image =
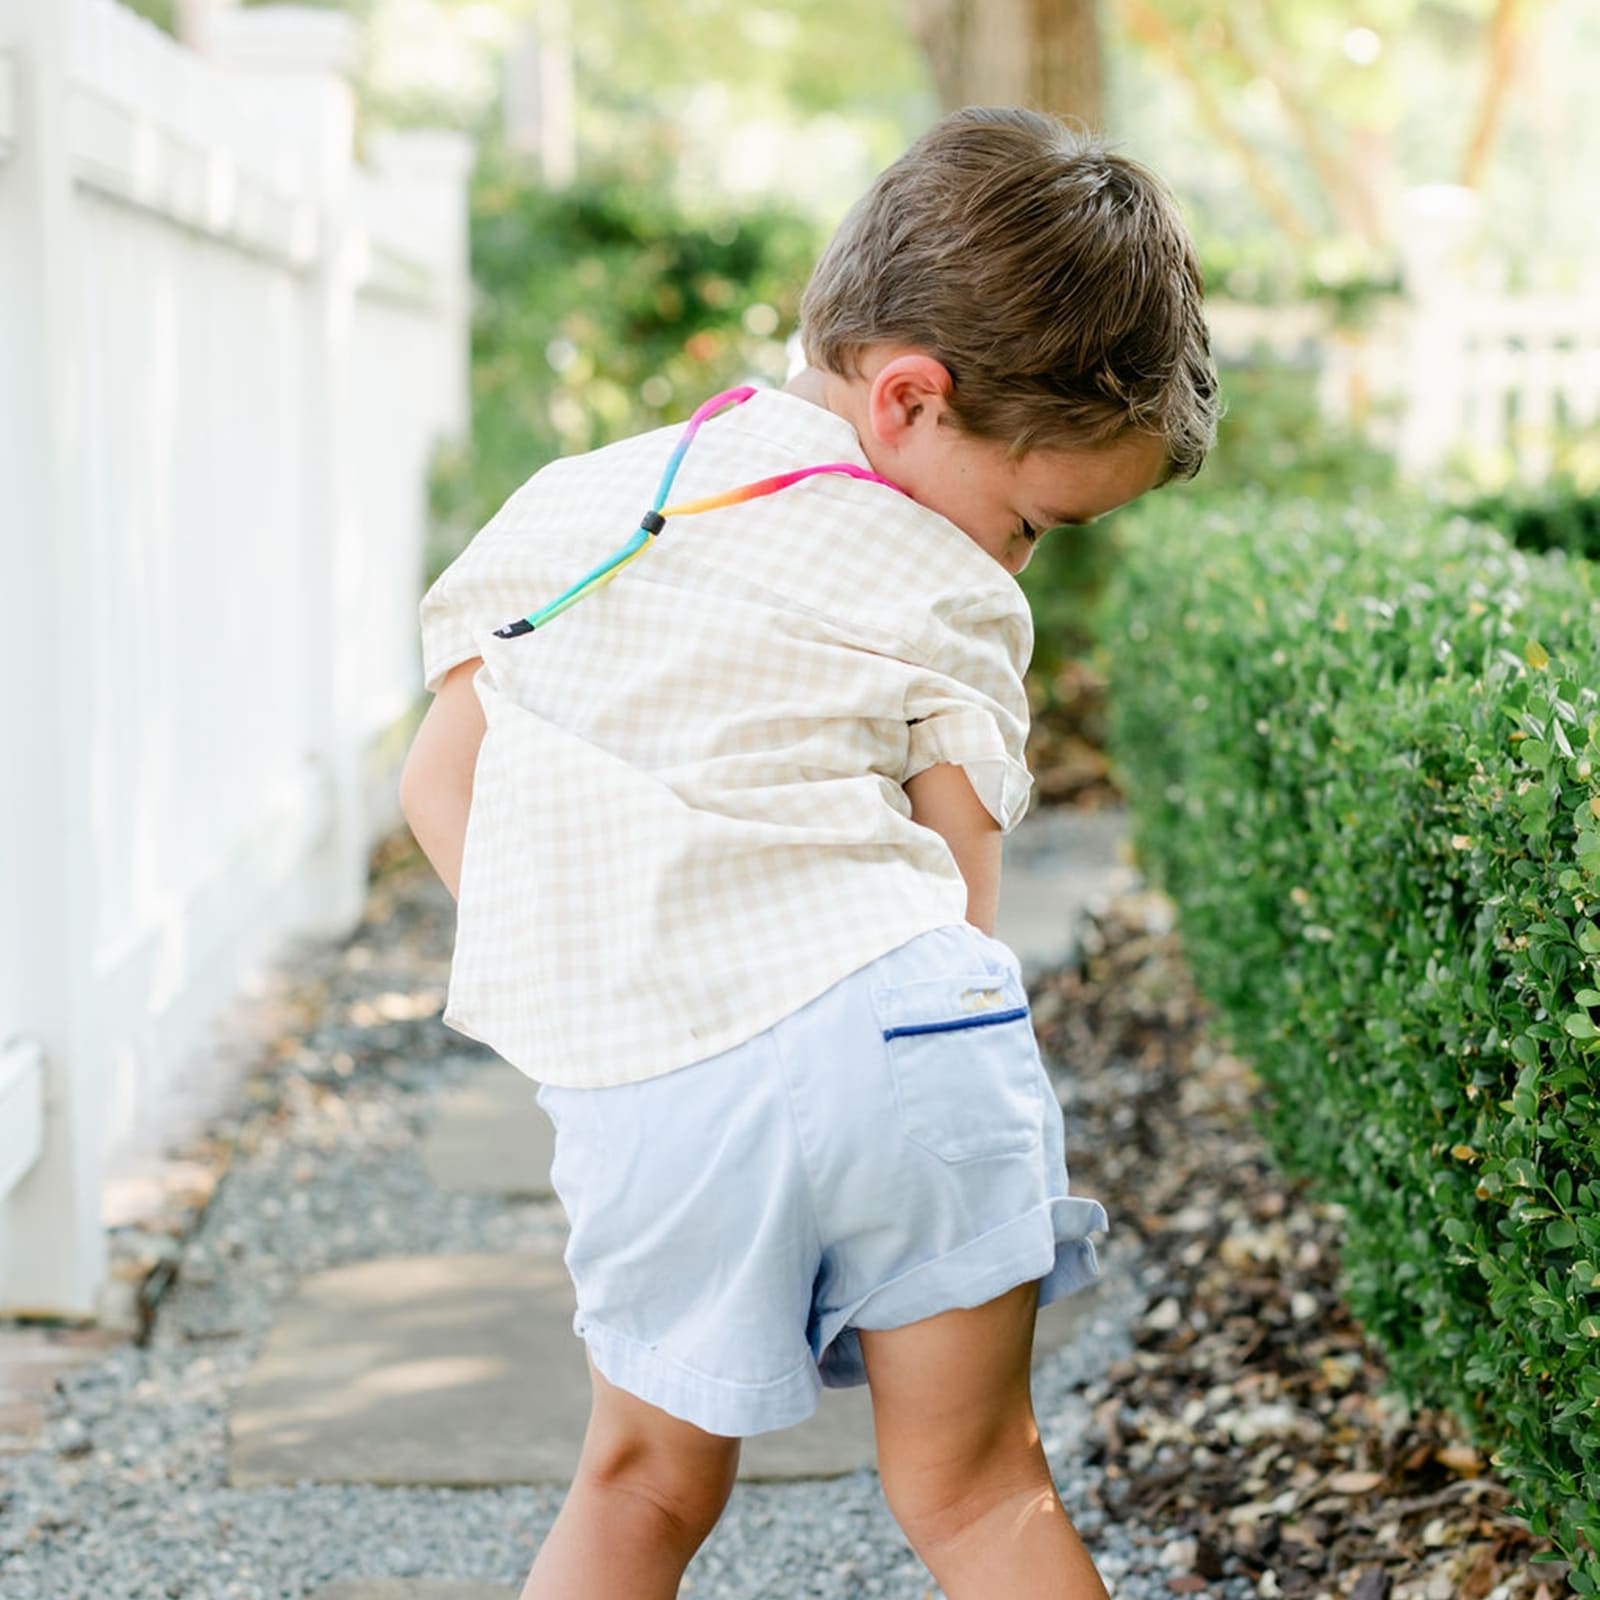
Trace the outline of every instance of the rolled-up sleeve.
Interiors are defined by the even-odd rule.
[[[1031,619],[1025,605],[997,605],[988,597],[954,616],[939,636],[933,660],[914,677],[907,694],[908,747],[902,784],[930,766],[946,762],[962,766],[981,801],[1004,832],[1009,832],[1025,813],[1034,781],[1024,759],[1030,716],[1023,677],[1032,647]]]
[[[527,611],[552,599],[543,548],[530,537],[529,497],[541,475],[537,473],[518,489],[445,569],[422,596],[418,612],[425,687],[436,694],[445,675],[460,662],[485,653],[486,637],[513,619],[520,608]]]
[[[447,673],[459,663],[482,653],[482,647],[475,641],[466,613],[452,601],[449,581],[452,569],[447,569],[425,593],[420,603],[419,616],[425,687],[431,693],[438,692]]]

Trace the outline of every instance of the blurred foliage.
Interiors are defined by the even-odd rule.
[[[681,153],[695,125],[718,119],[737,137],[738,121],[782,109],[790,121],[845,115],[867,135],[875,164],[884,164],[898,154],[910,133],[938,114],[925,64],[908,27],[901,0],[862,5],[856,0],[789,0],[781,6],[752,4],[747,0],[681,0],[675,4],[640,4],[638,0],[585,0],[572,8],[572,40],[581,87],[585,143],[613,149],[642,139]]]
[[[1600,425],[1576,423],[1563,400],[1555,418],[1539,423],[1520,415],[1508,421],[1507,436],[1491,447],[1466,439],[1456,444],[1430,476],[1429,490],[1433,499],[1460,504],[1483,498],[1487,504],[1502,504],[1511,511],[1525,510],[1532,522],[1563,519],[1568,513],[1559,510],[1564,503],[1600,495]],[[1525,474],[1537,470],[1537,481],[1530,481]],[[1532,467],[1530,456],[1541,464]]]
[[[147,19],[169,34],[176,34],[178,25],[179,0],[118,0],[122,5]],[[315,8],[345,10],[362,17],[370,11],[377,0],[295,0],[296,4]],[[283,3],[282,0],[233,0],[240,6],[247,6]]]
[[[1208,227],[1203,218],[1188,216],[1188,221],[1201,264],[1206,295],[1249,304],[1281,304],[1295,301],[1301,290],[1304,278],[1295,252],[1286,249],[1281,239],[1263,230],[1217,230]]]
[[[1199,226],[1193,229],[1208,298],[1253,305],[1282,305],[1321,301],[1328,304],[1330,326],[1355,329],[1369,326],[1380,304],[1403,294],[1403,283],[1398,271],[1364,272],[1346,277],[1327,277],[1317,270],[1303,253],[1285,250],[1281,242],[1268,235],[1222,236]]]
[[[1198,236],[1246,240],[1251,253],[1268,257],[1272,274],[1298,279],[1305,272],[1328,285],[1386,275],[1392,270],[1398,195],[1415,183],[1460,182],[1481,188],[1483,240],[1516,255],[1537,239],[1545,252],[1576,260],[1596,243],[1594,208],[1573,203],[1600,153],[1600,124],[1583,113],[1600,41],[1600,13],[1589,0],[1551,0],[1515,8],[1508,29],[1493,28],[1500,0],[1390,0],[1360,8],[1314,0],[1125,0],[1107,12],[1108,59],[1113,79],[1111,127],[1171,182],[1193,213]],[[1229,284],[1228,292],[1248,297],[1246,284]]]
[[[1029,671],[1035,712],[1047,714],[1060,710],[1060,681],[1065,665],[1089,653],[1095,642],[1091,622],[1119,555],[1113,531],[1121,511],[1112,513],[1092,527],[1064,526],[1045,531],[1018,581],[1028,599],[1035,626],[1034,650]]]
[[[177,26],[177,0],[123,0],[124,4],[131,10],[170,34],[175,34]]]
[[[672,205],[661,182],[593,173],[564,190],[547,190],[524,165],[492,145],[484,150],[471,185],[471,243],[476,292],[472,331],[473,432],[465,447],[442,452],[434,473],[433,510],[442,548],[431,553],[430,578],[535,470],[549,460],[686,418],[703,399],[744,380],[782,384],[788,368],[785,341],[795,326],[799,295],[821,241],[812,222],[782,208],[752,206],[687,213]]]
[[[1397,271],[1386,274],[1361,275],[1343,279],[1328,280],[1308,272],[1302,283],[1302,297],[1309,302],[1324,301],[1329,305],[1329,326],[1335,329],[1362,330],[1372,326],[1383,303],[1397,298],[1402,292],[1402,279]]]
[[[1277,298],[1291,297],[1306,275],[1328,284],[1358,283],[1390,270],[1391,197],[1410,183],[1459,178],[1481,126],[1499,130],[1484,177],[1485,231],[1513,249],[1536,237],[1568,257],[1593,247],[1594,209],[1571,201],[1600,154],[1600,123],[1582,114],[1600,40],[1600,13],[1589,0],[1552,0],[1522,9],[1515,50],[1492,49],[1494,0],[1387,0],[1356,12],[1331,0],[1142,0],[1102,9],[1112,137],[1162,173],[1182,197],[1201,245],[1233,257],[1212,282],[1243,299],[1282,279]],[[359,78],[365,112],[383,122],[484,127],[496,117],[500,55],[528,23],[571,45],[580,161],[612,166],[642,144],[670,153],[680,195],[709,184],[777,192],[833,216],[855,190],[936,115],[936,98],[906,0],[755,0],[309,0],[349,12],[363,24]],[[178,0],[123,0],[171,31]]]
[[[1393,457],[1355,432],[1330,423],[1320,412],[1316,392],[1317,374],[1312,368],[1263,362],[1245,367],[1223,367],[1218,374],[1225,410],[1218,427],[1217,445],[1192,484],[1171,486],[1162,493],[1190,491],[1208,495],[1224,495],[1252,485],[1274,495],[1341,500],[1356,493],[1371,494],[1395,488]]]
[[[1512,487],[1474,499],[1459,508],[1467,517],[1495,525],[1518,548],[1536,552],[1560,549],[1573,556],[1600,561],[1600,485],[1582,483],[1568,474],[1536,486]]]

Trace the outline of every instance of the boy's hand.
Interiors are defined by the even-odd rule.
[[[913,776],[903,786],[911,803],[912,821],[937,831],[949,845],[968,888],[967,919],[993,938],[997,909],[1002,856],[1002,833],[998,823],[979,799],[962,767],[953,763],[936,763]]]
[[[487,726],[472,680],[483,659],[475,656],[455,666],[444,678],[415,735],[398,780],[401,811],[418,842],[454,898],[458,898],[465,835],[478,753]]]

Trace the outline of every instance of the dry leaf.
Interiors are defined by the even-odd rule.
[[[1326,1487],[1336,1494],[1351,1495],[1366,1493],[1378,1487],[1384,1480],[1384,1474],[1370,1471],[1348,1471],[1335,1474],[1327,1480]]]
[[[1486,1464],[1480,1453],[1470,1445],[1456,1444],[1435,1450],[1435,1459],[1462,1476],[1477,1476],[1484,1472]]]

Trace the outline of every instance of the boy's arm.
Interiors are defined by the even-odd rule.
[[[460,663],[445,676],[417,731],[402,768],[399,784],[400,807],[418,843],[453,897],[459,899],[459,884],[476,764],[487,722],[471,681],[483,658],[473,657]]]
[[[1002,832],[999,824],[980,800],[962,767],[946,762],[928,766],[902,785],[911,803],[912,821],[938,832],[950,847],[968,889],[967,919],[993,938],[997,909],[1002,856]]]

